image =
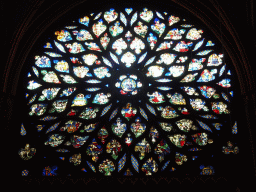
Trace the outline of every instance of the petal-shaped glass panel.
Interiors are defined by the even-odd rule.
[[[110,9],[110,11],[105,12],[104,15],[104,19],[109,23],[117,19],[118,15],[118,14],[114,9]]]
[[[151,77],[149,76],[155,77],[159,77],[163,74],[164,70],[164,68],[159,66],[150,66],[148,69],[148,71],[146,75],[146,76]]]

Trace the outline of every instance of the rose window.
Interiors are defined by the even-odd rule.
[[[217,131],[228,125],[225,121],[230,113],[230,103],[234,93],[230,90],[231,84],[231,72],[224,60],[225,56],[218,48],[218,43],[211,40],[200,27],[180,17],[164,12],[160,12],[148,9],[134,10],[131,8],[118,11],[111,9],[79,18],[70,24],[53,33],[54,37],[45,42],[41,53],[34,55],[34,62],[28,75],[27,84],[28,114],[39,133],[46,151],[50,151],[60,157],[60,160],[80,171],[104,175],[149,175],[160,174],[165,172],[170,173],[195,160],[208,154],[208,150],[218,143]],[[23,131],[27,128],[24,122]]]

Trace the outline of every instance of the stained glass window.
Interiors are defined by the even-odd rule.
[[[202,28],[191,21],[187,22],[184,18],[165,12],[157,11],[146,8],[136,10],[131,8],[127,8],[119,11],[112,8],[95,14],[89,14],[77,19],[68,27],[53,32],[54,38],[50,38],[43,44],[39,53],[35,55],[26,79],[26,96],[29,121],[22,123],[20,133],[23,138],[30,134],[31,124],[39,134],[39,140],[45,149],[44,154],[49,158],[57,158],[62,166],[50,164],[42,168],[41,175],[45,176],[64,175],[76,175],[75,170],[84,174],[98,174],[104,176],[118,175],[122,176],[141,175],[148,176],[156,174],[170,174],[189,171],[188,165],[192,166],[196,160],[200,160],[196,165],[198,175],[209,175],[215,173],[214,167],[209,159],[213,155],[209,152],[216,146],[223,144],[223,148],[217,149],[224,154],[238,154],[238,146],[229,141],[221,144],[219,137],[222,129],[230,129],[230,133],[237,134],[239,127],[230,117],[233,92],[232,76],[224,54],[218,42],[214,42]],[[26,144],[18,153],[23,160],[30,160],[39,153],[33,145]],[[23,169],[22,176],[30,174],[30,170]],[[203,166],[200,162],[209,160],[208,166]]]

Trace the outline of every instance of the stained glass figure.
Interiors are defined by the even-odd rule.
[[[111,34],[113,37],[117,36],[123,32],[123,27],[119,25],[121,24],[117,21],[116,22],[113,26],[110,26],[109,30]]]
[[[214,80],[215,78],[214,74],[218,73],[217,72],[217,70],[215,69],[213,69],[210,71],[206,69],[201,73],[201,76],[197,82],[208,82]]]
[[[144,7],[143,12],[140,12],[140,16],[144,21],[149,22],[153,17],[153,12],[148,10],[149,9],[145,8]]]
[[[197,133],[193,135],[191,135],[193,139],[194,142],[201,146],[207,145],[208,139],[208,135],[205,133]]]
[[[71,137],[71,143],[74,148],[79,148],[83,145],[84,145],[87,140],[89,137],[90,136],[81,137],[83,136],[74,135],[72,136]]]
[[[48,139],[44,144],[46,145],[50,145],[52,147],[56,147],[63,143],[63,142],[65,138],[65,136],[58,134],[53,134],[49,136]]]
[[[66,125],[59,130],[62,131],[67,131],[68,133],[72,133],[78,130],[78,129],[82,124],[83,123],[76,121],[70,120],[64,124]]]
[[[176,17],[172,15],[170,17],[169,15],[168,22],[169,22],[169,26],[170,26],[180,21],[180,18],[178,17]]]
[[[106,152],[111,154],[112,158],[116,160],[117,159],[119,154],[122,150],[122,147],[120,143],[116,140],[112,139],[106,146]]]
[[[169,99],[170,97],[170,101],[169,102],[175,105],[186,105],[186,101],[182,95],[183,94],[175,93],[173,95],[168,93],[167,96]]]
[[[195,125],[193,125],[193,121],[188,119],[183,119],[176,122],[176,123],[179,129],[185,132],[191,131],[190,130],[190,129],[194,130],[198,130],[197,129]]]
[[[48,166],[44,168],[42,174],[42,176],[57,176],[58,174],[56,172],[58,168],[57,166],[50,166],[52,167]]]
[[[200,58],[202,59],[192,59],[192,61],[189,65],[189,67],[188,71],[197,71],[202,69],[203,68],[203,64],[201,63],[203,63],[207,60],[204,58]]]
[[[112,128],[113,133],[115,133],[118,137],[122,137],[122,136],[125,132],[127,128],[125,123],[122,123],[122,120],[119,118],[117,118],[116,123],[112,124],[111,128]]]
[[[99,166],[99,170],[102,174],[103,172],[105,176],[111,176],[111,171],[112,173],[115,169],[114,163],[111,161],[107,159],[103,161],[102,162]]]
[[[232,80],[229,79],[224,79],[218,83],[217,84],[225,88],[227,88],[231,87],[230,81]]]
[[[136,75],[129,75],[128,77],[125,75],[123,75],[119,77],[119,81],[114,85],[121,91],[119,92],[123,95],[136,95],[142,86],[142,84],[139,80]]]
[[[92,160],[96,162],[97,161],[99,157],[98,157],[103,151],[103,150],[102,146],[97,143],[95,139],[96,138],[94,138],[91,143],[88,147],[86,151],[87,155],[92,156]]]
[[[141,119],[139,117],[135,119],[135,123],[132,123],[131,126],[131,131],[134,133],[135,137],[140,137],[138,136],[142,135],[146,128],[145,124],[141,123]]]
[[[187,156],[176,152],[175,159],[176,164],[181,165],[185,162],[187,161]]]
[[[149,33],[149,38],[148,36],[147,40],[152,50],[153,48],[154,50],[155,45],[157,42],[157,37],[152,34],[154,33]]]
[[[86,64],[90,66],[94,64],[97,58],[98,58],[97,55],[93,54],[86,54],[88,55],[83,55],[82,57],[85,63]]]
[[[173,128],[173,126],[169,123],[163,122],[159,122],[159,124],[164,131],[170,132]]]
[[[109,38],[107,33],[105,33],[103,37],[101,37],[100,41],[104,49],[106,49],[108,44],[109,44],[110,38]]]
[[[38,67],[43,68],[50,68],[51,66],[51,62],[49,58],[45,56],[40,56],[42,57],[38,56],[35,56],[36,63],[35,61],[35,63]]]
[[[46,82],[51,83],[60,84],[61,83],[58,78],[55,72],[51,71],[47,72],[48,71],[41,71],[41,72],[44,76],[43,80]]]
[[[187,31],[184,29],[180,29],[180,30],[176,28],[173,29],[169,31],[164,39],[169,39],[178,40],[182,38],[182,35]]]
[[[117,16],[118,18],[118,14],[117,11],[116,13],[114,9],[110,9],[110,11],[105,12],[104,15],[104,19],[109,23],[115,20],[116,20]]]
[[[74,79],[74,78],[69,75],[60,75],[63,79],[64,82],[68,84],[73,84],[78,82]],[[79,70],[80,72],[79,68],[74,68],[74,70],[75,74],[79,74]],[[77,76],[82,78],[82,76],[77,75]],[[78,69],[78,72],[75,71]]]
[[[157,108],[159,109],[157,110],[162,111],[161,114],[162,117],[167,119],[172,118],[178,117],[179,116],[175,110],[171,107],[169,106],[164,107],[166,108],[160,107]]]
[[[28,82],[29,86],[28,84],[27,89],[32,90],[36,89],[41,86],[42,86],[42,85],[38,83],[33,80],[32,80]]]
[[[82,45],[83,44],[77,43],[76,42],[72,44],[65,44],[68,49],[70,53],[76,54],[82,52],[86,51],[85,50]]]
[[[106,141],[105,140],[108,136],[108,132],[106,128],[104,127],[100,129],[98,133],[98,137],[101,141],[104,145]]]
[[[79,23],[80,23],[87,26],[88,28],[89,20],[90,20],[88,16],[86,16],[84,17],[79,19]]]
[[[186,143],[186,135],[176,134],[175,135],[169,136],[170,141],[176,146],[180,148],[182,148]]]
[[[93,40],[93,38],[91,34],[86,30],[83,29],[78,32],[79,31],[73,31],[73,34],[77,36],[76,38],[78,41]]]
[[[227,144],[227,146],[223,146],[222,148],[222,152],[225,154],[233,154],[231,153],[235,154],[238,154],[239,153],[239,149],[236,145],[235,147],[234,144],[230,141],[228,141]]]
[[[155,63],[160,64],[162,64],[163,63],[167,65],[168,65],[172,64],[177,56],[178,55],[173,54],[165,53],[160,55],[160,59]]]
[[[220,55],[214,54],[213,53],[210,57],[209,55],[208,64],[206,65],[211,66],[220,66],[218,65],[222,64],[222,62],[223,54],[218,54]]]
[[[71,34],[66,30],[62,30],[60,31],[56,31],[55,34],[57,36],[57,40],[62,42],[66,42],[72,40]]]
[[[99,46],[95,43],[92,42],[90,43],[85,42],[85,44],[89,50],[97,51],[101,52],[101,50]]]
[[[75,154],[69,158],[69,162],[73,164],[75,165],[73,166],[77,166],[81,164],[81,154],[79,153],[80,154]]]
[[[38,116],[39,116],[43,115],[46,111],[47,104],[35,104],[33,105],[32,105],[30,109],[31,109],[31,112],[28,114],[31,116],[35,114]]]
[[[93,29],[93,33],[95,34],[97,38],[107,29],[107,26],[103,24],[103,20],[101,19],[96,23],[98,24],[95,23],[92,28]]]
[[[130,119],[136,115],[137,111],[137,109],[132,107],[131,103],[127,103],[127,104],[126,106],[122,108],[121,113],[123,116],[124,117],[129,121]]]
[[[155,143],[157,141],[155,140],[159,138],[159,134],[157,130],[157,128],[156,130],[153,126],[152,128],[151,126],[149,136],[151,139],[152,143]]]
[[[51,48],[52,50],[52,46],[51,43],[47,42],[45,46],[43,47],[46,48]]]
[[[192,40],[197,40],[201,38],[201,34],[204,32],[202,30],[198,30],[195,28],[193,28],[189,30],[187,34],[186,38]]]
[[[126,146],[130,146],[132,142],[133,139],[132,138],[130,133],[128,133],[126,138],[125,139],[125,143],[128,145]]]
[[[145,38],[145,36],[148,30],[148,28],[145,24],[144,26],[142,22],[138,22],[137,24],[138,25],[134,27],[134,29],[135,33],[136,33],[142,37],[143,38]]]
[[[208,107],[206,106],[205,105],[205,101],[204,101],[200,99],[190,99],[190,103],[193,109],[197,111],[203,110],[204,111],[209,111]]]
[[[38,100],[40,101],[44,101],[45,99],[50,100],[54,99],[57,95],[60,89],[61,88],[47,88],[49,89],[44,89],[42,92],[42,94],[39,98]]]
[[[158,51],[169,49],[172,47],[173,42],[171,41],[164,41],[164,42],[160,44],[158,48],[155,50]]]
[[[26,143],[25,148],[20,149],[18,154],[19,154],[20,157],[24,160],[28,160],[32,158],[35,154],[36,153],[36,149],[34,148],[30,148],[30,146],[31,145],[27,144]]]
[[[81,131],[79,132],[84,132],[85,129],[85,131],[89,133],[94,131],[98,125],[98,123],[94,123],[92,124],[86,125],[84,126],[84,130],[79,130]]]
[[[189,46],[190,47],[194,44],[191,42],[187,42],[187,43],[184,41],[182,41],[180,42],[172,49],[178,52],[186,52],[189,50]]]
[[[159,66],[150,66],[148,69],[148,73],[146,74],[149,78],[151,76],[154,77],[159,77],[163,74],[164,70],[164,68]]]
[[[66,108],[68,101],[69,100],[58,100],[52,103],[54,104],[52,105],[53,107],[54,108],[50,109],[49,113],[54,113],[55,111],[59,113],[63,112]]]
[[[101,79],[106,78],[104,77],[109,77],[112,75],[109,73],[109,69],[106,67],[98,67],[100,68],[95,68],[94,71],[95,76]]]
[[[156,18],[154,21],[155,24],[153,25],[151,25],[151,29],[158,34],[159,34],[159,37],[161,37],[161,36],[165,30],[165,24],[164,23],[160,23],[159,19]]]
[[[85,95],[81,94],[78,94],[73,101],[71,107],[76,106],[83,106],[87,104],[87,98],[90,98],[90,95],[83,96]]]
[[[154,173],[158,171],[158,165],[155,160],[154,161],[152,157],[150,158],[144,163],[142,167],[142,171],[146,173],[146,175],[152,175],[152,173]]]
[[[211,103],[212,105],[212,111],[217,114],[223,114],[221,113],[228,114],[231,112],[227,109],[227,104],[226,104],[222,102],[213,102]]]
[[[101,105],[103,105],[109,102],[109,99],[108,98],[112,96],[110,95],[112,94],[108,93],[105,95],[104,93],[100,93],[95,96],[93,101],[91,102],[93,103]]]
[[[158,158],[161,163],[164,159],[164,156],[168,155],[170,152],[170,148],[168,144],[165,142],[167,141],[161,140],[159,144],[156,146],[155,150],[155,154],[158,154]]]
[[[198,74],[199,73],[195,73],[193,74],[189,74],[184,77],[180,82],[182,83],[191,82],[195,80],[195,78]]]

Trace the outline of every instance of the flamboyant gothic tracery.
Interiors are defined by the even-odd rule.
[[[73,24],[55,32],[55,39],[50,39],[42,49],[42,53],[34,56],[34,62],[27,77],[27,85],[28,113],[44,140],[45,149],[53,148],[61,160],[76,167],[81,167],[81,171],[105,175],[134,175],[138,174],[151,175],[162,172],[172,172],[186,163],[197,159],[199,155],[194,155],[190,152],[208,151],[207,147],[217,143],[218,131],[229,124],[224,120],[229,118],[230,110],[230,102],[233,96],[231,88],[231,72],[225,62],[223,53],[215,46],[215,42],[208,38],[200,27],[188,22],[184,19],[165,12],[160,12],[148,9],[136,10],[128,8],[120,11],[113,9],[103,11],[97,14],[91,14],[78,19]],[[20,151],[21,157],[25,160],[35,155],[36,150],[28,152],[29,145]],[[201,166],[202,174],[214,174],[213,166],[204,167]],[[58,167],[47,168],[43,171],[44,175],[54,175]],[[22,124],[21,135],[26,135],[26,128]],[[228,148],[223,146],[223,153],[229,153]],[[236,122],[234,122],[233,133],[237,130]]]

